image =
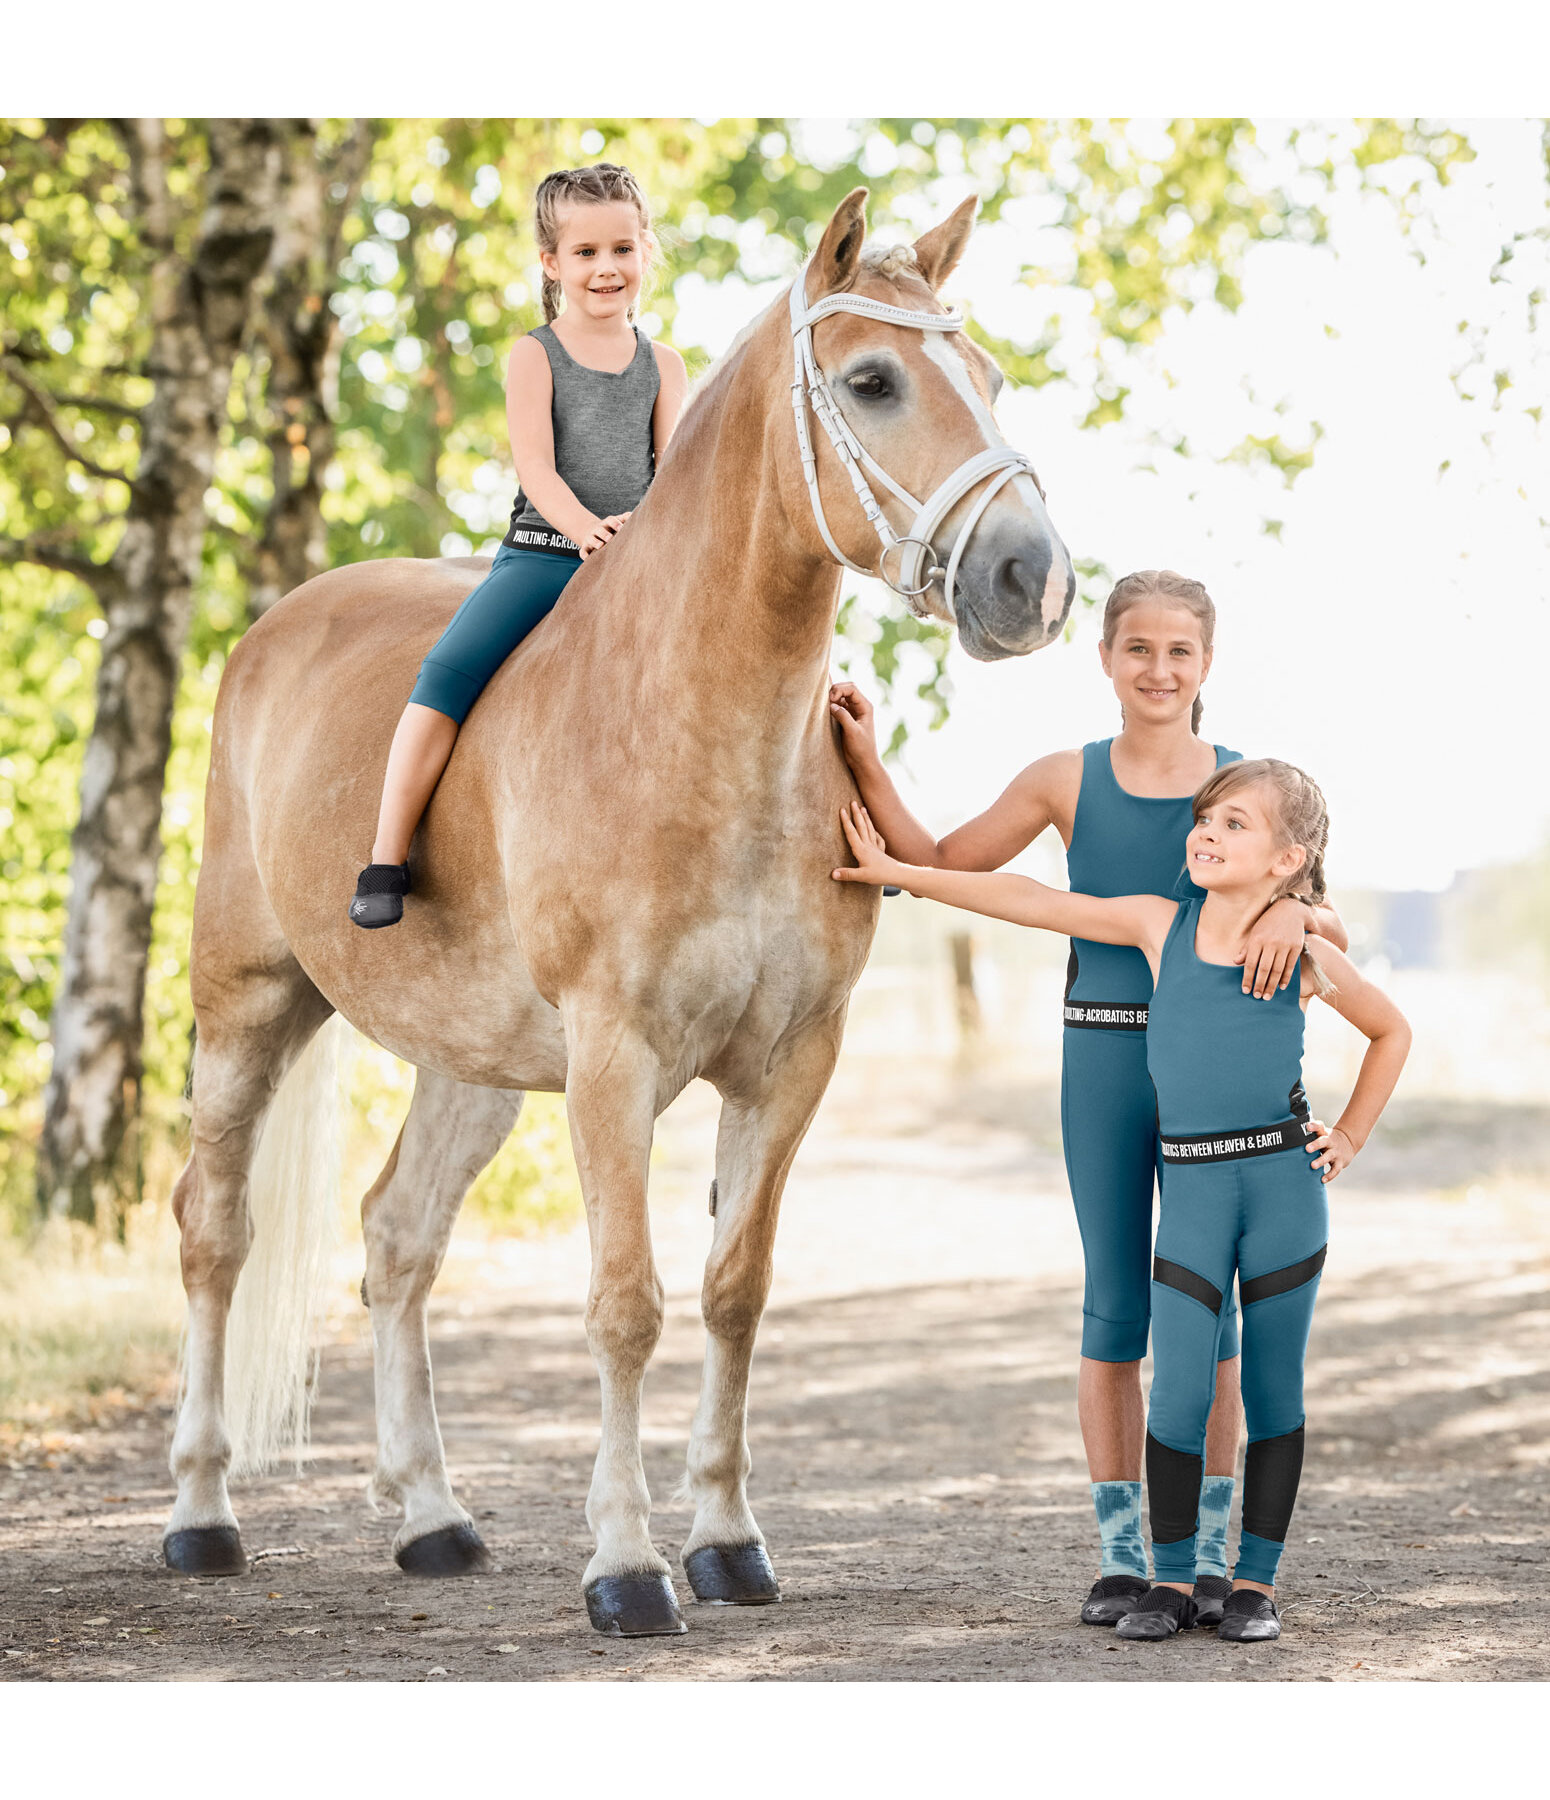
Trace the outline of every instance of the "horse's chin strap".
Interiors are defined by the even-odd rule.
[[[790,314],[795,356],[795,376],[791,389],[799,450],[815,519],[826,546],[838,562],[860,574],[879,576],[921,619],[929,615],[919,599],[942,577],[945,603],[952,610],[956,575],[963,550],[989,503],[1006,482],[1025,472],[1038,481],[1029,457],[1007,445],[992,446],[958,466],[924,502],[918,501],[877,463],[850,429],[817,365],[812,338],[813,324],[839,310],[910,328],[946,332],[962,329],[963,315],[956,312],[933,314],[850,293],[830,294],[809,307],[805,299],[808,264],[790,288]],[[828,527],[820,495],[816,459],[807,417],[808,405],[822,425],[851,482],[860,506],[881,542],[877,565],[869,569],[852,561],[840,549]],[[953,507],[979,483],[989,481],[960,531],[945,570],[936,560],[931,540]],[[908,534],[895,534],[866,478],[868,470],[915,513]],[[898,551],[897,566],[890,574],[890,552]]]

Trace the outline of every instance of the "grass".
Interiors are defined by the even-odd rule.
[[[142,1207],[133,1215],[126,1245],[104,1244],[80,1228],[52,1227],[26,1245],[15,1238],[0,1239],[0,1458],[46,1461],[69,1447],[74,1433],[154,1400],[171,1398],[175,1388],[177,1347],[183,1311],[174,1226],[165,1208]]]
[[[58,1221],[40,1233],[0,1228],[0,1460],[47,1460],[67,1450],[75,1433],[134,1408],[175,1396],[177,1352],[184,1305],[178,1266],[178,1238],[168,1201],[187,1148],[169,1135],[147,1144],[146,1201],[130,1211],[123,1245]],[[569,1142],[563,1096],[532,1095],[508,1141],[471,1189],[462,1214],[467,1227],[484,1236],[505,1237],[565,1228],[581,1216],[582,1202]],[[339,1285],[353,1306],[362,1256],[357,1205],[388,1157],[412,1095],[414,1070],[363,1039],[356,1040],[349,1078],[342,1190],[351,1278]]]

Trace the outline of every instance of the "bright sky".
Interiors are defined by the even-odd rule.
[[[1524,856],[1550,832],[1542,721],[1550,467],[1543,428],[1522,410],[1545,393],[1550,354],[1526,329],[1527,289],[1549,284],[1544,241],[1523,244],[1504,281],[1489,280],[1504,242],[1547,221],[1538,122],[1465,123],[1479,156],[1432,205],[1433,223],[1405,235],[1383,196],[1335,195],[1328,249],[1269,244],[1250,251],[1238,315],[1202,308],[1171,323],[1134,388],[1122,425],[1079,431],[1084,394],[1069,383],[1005,394],[997,411],[1007,437],[1035,455],[1058,527],[1076,558],[1101,560],[1113,574],[1166,565],[1203,579],[1218,606],[1218,638],[1202,734],[1250,754],[1276,754],[1305,766],[1324,786],[1332,813],[1331,876],[1337,886],[1444,887],[1457,869]],[[940,733],[915,735],[901,785],[924,818],[940,831],[981,808],[1028,759],[1117,730],[1117,703],[1097,664],[1095,618],[1079,620],[1073,641],[1015,661],[983,666],[952,649],[953,716]],[[999,335],[1032,335],[1046,301],[1014,280],[1041,223],[1035,206],[981,233],[948,289]],[[682,292],[677,336],[717,352],[775,290],[729,285]],[[1305,444],[1313,420],[1325,428],[1311,469],[1288,491],[1278,473],[1213,462],[1250,432]],[[1488,331],[1483,366],[1462,383],[1481,397],[1463,400],[1449,377],[1469,359],[1463,320]],[[1183,433],[1200,454],[1185,459],[1153,447],[1152,432]],[[1493,371],[1509,368],[1516,385],[1493,411]],[[1024,866],[1048,874],[1060,863],[1036,846]],[[1088,351],[1084,325],[1072,321],[1072,366]],[[942,211],[967,188],[945,181]],[[870,583],[871,606],[900,604]]]

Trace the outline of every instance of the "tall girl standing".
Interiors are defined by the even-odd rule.
[[[462,722],[497,668],[553,607],[582,560],[605,548],[645,493],[679,417],[687,389],[686,368],[676,350],[653,344],[635,322],[641,288],[656,249],[647,200],[627,168],[606,163],[546,175],[535,196],[535,233],[542,263],[545,324],[515,343],[507,370],[507,420],[519,487],[511,523],[487,577],[469,594],[426,657],[392,740],[370,864],[360,874],[348,916],[369,930],[397,924],[411,888],[408,855],[417,824],[451,755]]]
[[[1114,737],[1046,755],[1025,768],[985,812],[937,841],[904,806],[878,755],[871,705],[850,682],[831,688],[831,710],[865,805],[894,858],[910,865],[965,871],[997,870],[1052,825],[1065,843],[1072,890],[1099,896],[1201,897],[1183,870],[1194,789],[1240,753],[1200,740],[1201,689],[1211,666],[1216,612],[1203,584],[1166,570],[1147,570],[1122,578],[1106,601],[1099,654],[1121,706],[1122,730]],[[1079,1613],[1084,1624],[1113,1625],[1149,1588],[1140,1506],[1145,1423],[1140,1376],[1150,1325],[1153,1193],[1160,1166],[1156,1100],[1146,1063],[1146,1016],[1153,980],[1146,958],[1132,946],[1072,938],[1064,1010],[1061,1135],[1086,1266],[1078,1407],[1101,1543],[1099,1574]],[[1195,1595],[1204,1623],[1219,1618],[1228,1593],[1226,1539],[1241,1430],[1237,1320],[1230,1303],[1219,1342],[1215,1394],[1206,1441]],[[1272,901],[1249,932],[1243,959],[1242,989],[1267,1000],[1295,976],[1308,929],[1344,949],[1347,935],[1334,909],[1289,896]]]

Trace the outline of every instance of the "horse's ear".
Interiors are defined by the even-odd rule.
[[[863,186],[853,189],[839,204],[813,256],[807,296],[810,303],[830,294],[847,290],[856,279],[866,232],[866,204],[868,189]]]
[[[958,264],[973,228],[974,216],[979,204],[978,198],[971,195],[959,205],[947,219],[916,240],[914,247],[918,270],[933,290],[937,290]]]

